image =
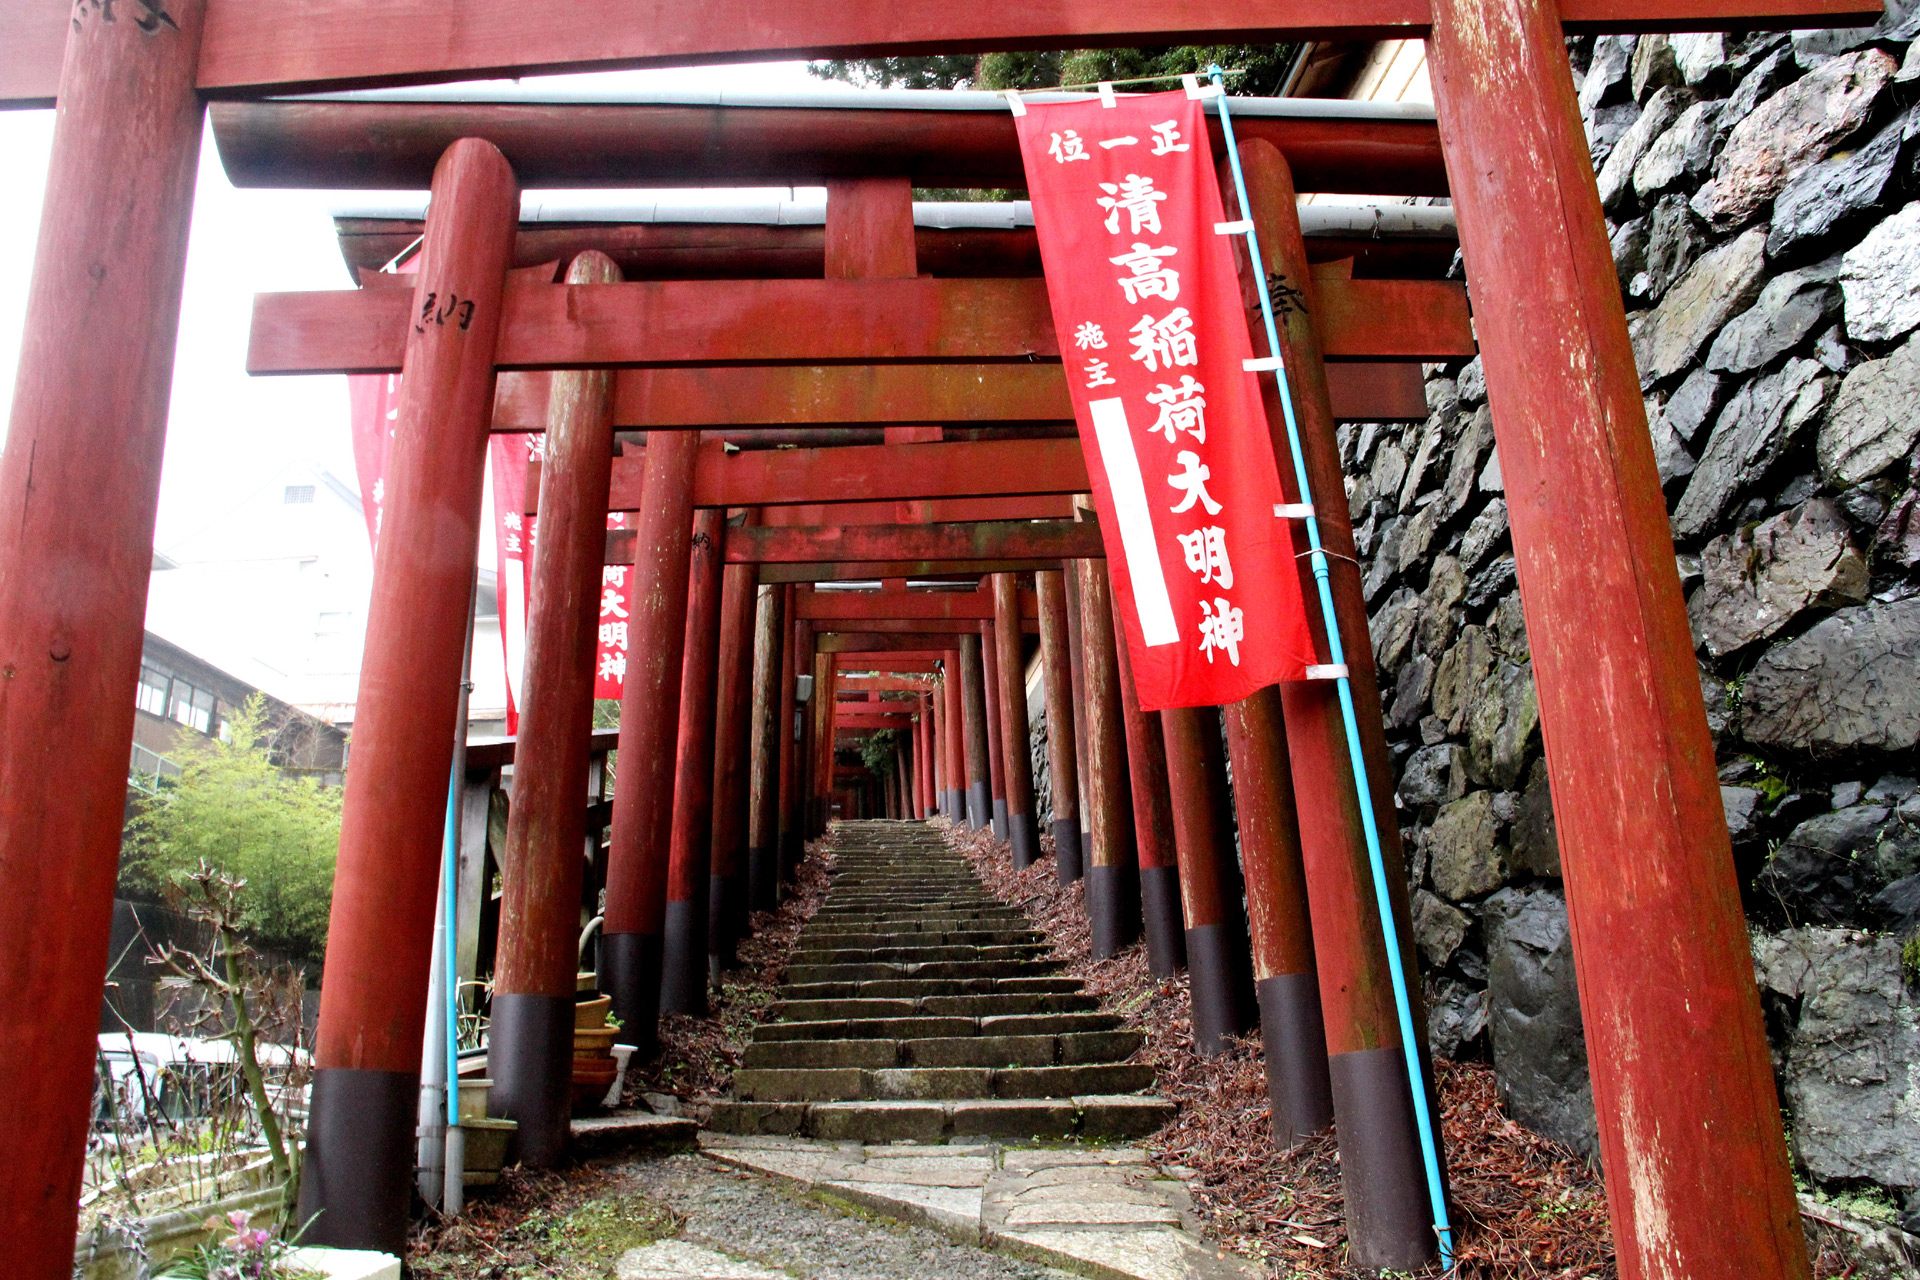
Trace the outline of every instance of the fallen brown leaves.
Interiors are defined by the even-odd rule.
[[[1007,845],[984,832],[950,829],[948,840],[970,858],[992,894],[1024,909],[1091,993],[1147,1036],[1135,1059],[1155,1065],[1159,1092],[1180,1104],[1179,1115],[1149,1143],[1157,1161],[1195,1172],[1189,1186],[1200,1214],[1221,1243],[1266,1265],[1273,1276],[1342,1278],[1361,1274],[1345,1265],[1346,1240],[1337,1148],[1330,1132],[1287,1152],[1275,1151],[1270,1137],[1263,1053],[1257,1036],[1243,1038],[1227,1053],[1208,1059],[1193,1051],[1186,975],[1161,980],[1148,973],[1143,947],[1135,946],[1110,959],[1093,961],[1084,898],[1078,886],[1062,890],[1050,857],[1019,873],[1012,869]],[[1602,1183],[1578,1155],[1517,1125],[1500,1111],[1493,1071],[1483,1064],[1436,1063],[1455,1220],[1459,1276],[1482,1280],[1611,1280],[1616,1274]]]

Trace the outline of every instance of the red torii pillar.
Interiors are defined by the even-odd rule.
[[[1229,1038],[1247,1030],[1256,1019],[1250,965],[1241,910],[1241,885],[1234,853],[1235,834],[1219,720],[1214,708],[1185,707],[1160,711],[1158,718],[1164,740],[1185,949],[1188,965],[1193,1038],[1196,1051],[1209,1057],[1225,1050]]]
[[[619,730],[620,767],[617,771],[599,983],[623,1023],[621,1040],[649,1052],[655,1046],[660,1005],[664,922],[691,559],[693,477],[698,445],[697,432],[651,432],[645,455],[644,501],[637,520],[630,611],[630,643]]]
[[[1334,681],[1297,681],[1280,685],[1308,893],[1354,1265],[1377,1269],[1415,1269],[1435,1256],[1437,1244],[1387,958],[1343,722]],[[1290,170],[1278,148],[1259,140],[1240,145],[1251,209],[1270,272],[1301,292],[1302,305],[1277,319],[1320,531],[1330,565],[1330,583],[1350,677],[1380,843],[1420,1053],[1426,1055],[1426,1023],[1378,685],[1316,320],[1319,304],[1299,228]],[[1289,454],[1276,382],[1262,378],[1263,399],[1278,458]],[[1322,654],[1326,643],[1319,609],[1309,607],[1308,618]],[[1298,500],[1291,467],[1280,469],[1289,501]],[[1255,354],[1268,354],[1255,303]],[[1309,601],[1318,593],[1304,558],[1301,577]],[[1440,1114],[1428,1069],[1429,1114]],[[1242,289],[1258,287],[1242,260]],[[1295,551],[1305,552],[1304,531],[1295,528]]]
[[[1007,766],[1006,742],[1003,729],[1004,703],[1001,690],[999,652],[993,622],[983,621],[979,624],[984,719],[991,801],[991,829],[996,839],[1008,839]]]
[[[781,734],[782,689],[793,666],[785,657],[783,615],[786,587],[778,584],[757,587],[754,625],[750,757],[750,818],[747,842],[747,895],[749,910],[774,910],[779,904],[779,845],[782,741]]]
[[[1074,734],[1080,788],[1078,797],[1081,862],[1080,870],[1084,872],[1088,850],[1091,846],[1093,825],[1088,756],[1089,729],[1086,715],[1085,648],[1079,574],[1076,562],[1063,562],[1062,579],[1066,604],[1066,628],[1071,685]]]
[[[711,890],[710,857],[713,820],[713,777],[725,517],[719,509],[701,509],[694,516],[673,801],[663,937],[661,1011],[699,1015],[706,1013],[709,969],[707,938]]]
[[[1054,838],[1058,878],[1063,886],[1082,877],[1077,719],[1069,653],[1068,608],[1062,572],[1040,571],[1035,574],[1039,613],[1044,688],[1046,703],[1048,756],[1052,813],[1051,832]]]
[[[968,819],[975,830],[991,827],[990,766],[989,734],[985,717],[988,713],[984,696],[981,644],[978,635],[961,635],[960,640],[960,685],[964,736]]]
[[[1106,593],[1110,607],[1105,621],[1114,647],[1119,677],[1120,706],[1125,730],[1138,864],[1139,902],[1151,973],[1168,977],[1187,964],[1185,920],[1167,752],[1161,719],[1140,708],[1124,626],[1117,612],[1119,603],[1109,587]]]
[[[523,686],[506,848],[502,863],[503,892],[489,1034],[490,1113],[516,1121],[514,1158],[533,1167],[551,1167],[565,1157],[569,1136],[572,1049],[585,821],[583,781],[588,769],[594,686],[593,662],[601,593],[613,436],[612,370],[559,371],[552,377],[540,488],[540,535],[534,545]],[[621,269],[602,253],[588,250],[573,261],[566,276],[569,285],[620,281]]]
[[[0,1162],[0,1232],[11,1269],[34,1279],[70,1275],[93,1086],[99,1014],[122,829],[154,523],[203,108],[194,87],[205,0],[170,0],[173,26],[145,32],[134,19],[106,22],[101,8],[73,10],[6,449],[0,464],[0,656],[7,684],[0,711],[0,1005],[0,1131],[8,1134],[8,1158]]]
[[[995,611],[993,635],[998,654],[998,689],[1007,801],[1007,837],[1010,841],[1013,865],[1017,869],[1030,865],[1040,854],[1035,806],[1019,595],[1014,573],[997,573],[992,576]]]
[[[956,825],[965,821],[967,796],[963,738],[964,732],[963,684],[958,646],[945,652],[943,660],[943,748],[946,767],[946,797],[948,818]]]
[[[1556,10],[1547,0],[1435,0],[1429,45],[1435,100],[1481,339],[1532,654],[1559,837],[1607,1190],[1622,1277],[1805,1277],[1809,1271],[1685,606],[1606,230]]]
[[[800,780],[806,754],[806,718],[801,712],[798,697],[798,678],[811,670],[813,658],[812,626],[796,616],[796,589],[789,584],[782,586],[784,616],[789,620],[790,649],[782,661],[780,701],[780,762],[779,873],[782,886],[794,882],[805,849],[804,798]]]
[[[414,1161],[420,1054],[446,808],[436,801],[450,776],[472,593],[488,430],[495,386],[494,345],[518,219],[518,186],[504,157],[490,143],[466,138],[447,149],[436,171],[407,344],[361,676],[353,766],[348,772],[321,1000],[299,1213],[311,1243],[399,1252],[404,1243]],[[444,309],[455,297],[473,303],[470,325]]]
[[[710,851],[708,942],[710,984],[717,985],[718,973],[736,964],[738,940],[746,935],[749,910],[746,885],[749,812],[749,756],[751,735],[756,594],[756,567],[748,563],[724,566],[716,691]]]
[[[1092,954],[1097,960],[1117,953],[1139,936],[1139,870],[1136,860],[1136,828],[1130,809],[1129,755],[1125,733],[1122,689],[1125,678],[1118,665],[1113,609],[1106,562],[1098,559],[1075,560],[1085,642],[1088,801],[1093,818],[1092,837],[1085,873],[1085,904],[1089,918]]]

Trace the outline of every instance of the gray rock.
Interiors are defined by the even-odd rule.
[[[1865,601],[1868,583],[1867,562],[1854,545],[1846,519],[1829,500],[1814,499],[1759,524],[1715,539],[1707,545],[1702,560],[1704,581],[1687,602],[1695,642],[1717,658],[1772,635],[1810,608],[1832,608]]]
[[[1431,882],[1442,896],[1457,901],[1478,897],[1497,889],[1507,879],[1506,849],[1499,844],[1490,791],[1476,791],[1441,808],[1427,832],[1423,846],[1429,857]]]
[[[1636,43],[1629,71],[1630,87],[1634,99],[1644,99],[1650,91],[1662,87],[1678,87],[1684,82],[1668,37],[1655,34],[1641,36]]]
[[[1755,229],[1701,257],[1669,291],[1656,309],[1647,315],[1632,338],[1643,387],[1649,387],[1687,369],[1703,346],[1734,316],[1747,308],[1760,292],[1764,268],[1765,232]]]
[[[1417,633],[1418,644],[1422,653],[1432,655],[1440,654],[1452,640],[1460,621],[1456,609],[1467,593],[1467,579],[1457,560],[1444,554],[1435,559],[1428,586],[1422,595]]]
[[[1483,365],[1480,357],[1476,355],[1460,371],[1457,382],[1460,399],[1464,405],[1475,405],[1485,402],[1487,396]]]
[[[1857,528],[1875,530],[1888,515],[1889,505],[1881,486],[1872,482],[1850,488],[1841,493],[1837,499],[1837,504]]]
[[[1635,165],[1631,175],[1634,191],[1643,201],[1665,192],[1706,171],[1711,163],[1716,136],[1715,125],[1720,104],[1711,101],[1692,104],[1648,147]]]
[[[1584,110],[1593,111],[1628,94],[1630,87],[1630,72],[1636,37],[1626,36],[1598,36],[1580,91],[1580,102]]]
[[[1676,571],[1683,591],[1688,591],[1702,580],[1704,575],[1700,556],[1683,553],[1675,553]]]
[[[1699,673],[1706,716],[1711,737],[1717,745],[1735,726],[1737,711],[1730,696],[1728,685],[1703,667]]]
[[[1681,539],[1696,537],[1717,521],[1733,498],[1749,485],[1758,484],[1825,405],[1833,379],[1815,360],[1791,359],[1781,370],[1755,378],[1740,389],[1723,409],[1685,491],[1671,516],[1674,535]]]
[[[1873,786],[1864,792],[1863,797],[1867,802],[1897,805],[1920,791],[1920,781],[1903,775],[1887,774],[1877,780]]]
[[[1920,873],[1894,882],[1873,896],[1872,903],[1879,913],[1879,923],[1902,937],[1910,936],[1920,929]]]
[[[1854,342],[1877,343],[1900,337],[1920,324],[1920,202],[1914,202],[1879,223],[1843,258],[1840,281],[1844,297],[1845,325],[1849,336]]]
[[[1467,717],[1469,775],[1476,781],[1505,789],[1512,789],[1521,779],[1529,751],[1536,741],[1538,726],[1537,700],[1530,664],[1499,660],[1476,693]]]
[[[1695,369],[1663,404],[1663,414],[1669,426],[1685,441],[1692,442],[1702,426],[1716,414],[1724,400],[1727,387],[1726,379],[1702,369]]]
[[[1503,555],[1491,561],[1474,575],[1466,595],[1466,601],[1470,609],[1477,610],[1514,587],[1517,577],[1516,564],[1513,555]]]
[[[1398,552],[1398,567],[1404,573],[1425,557],[1431,545],[1439,523],[1433,504],[1428,504],[1417,511],[1402,528]]]
[[[1677,432],[1666,419],[1661,401],[1649,397],[1645,402],[1645,409],[1659,477],[1663,487],[1692,474],[1696,464]]]
[[[1633,279],[1631,292],[1634,297],[1657,302],[1709,247],[1710,242],[1701,224],[1681,195],[1673,194],[1661,198],[1646,219],[1647,235],[1641,275]]]
[[[1845,373],[1856,363],[1856,355],[1845,339],[1844,324],[1834,324],[1822,333],[1815,343],[1813,354],[1823,365],[1834,372]]]
[[[1731,840],[1736,844],[1754,836],[1764,795],[1753,788],[1723,785],[1720,789],[1727,823]]]
[[[1880,474],[1909,455],[1920,438],[1920,339],[1910,339],[1886,358],[1858,364],[1842,381],[1831,409],[1818,434],[1816,450],[1821,471],[1835,488],[1855,485]]]
[[[1504,493],[1504,488],[1499,463],[1497,444],[1490,454],[1488,462],[1477,480],[1477,487],[1481,492],[1494,493]]]
[[[1524,659],[1530,654],[1521,597],[1517,591],[1503,598],[1493,612],[1491,619],[1493,642],[1499,652],[1510,658]]]
[[[1730,134],[1734,126],[1749,116],[1761,101],[1795,78],[1798,74],[1789,50],[1776,46],[1752,59],[1734,63],[1730,68],[1738,78],[1733,91],[1725,101],[1720,118],[1720,129],[1723,135]]]
[[[1865,1179],[1899,1188],[1920,1185],[1920,1106],[1916,1106],[1914,1081],[1920,1078],[1920,1006],[1903,980],[1899,939],[1808,927],[1754,938],[1755,971],[1765,998],[1783,998],[1785,1010],[1799,1010],[1790,1027],[1780,1069],[1795,1153],[1816,1180]]]
[[[1544,757],[1533,761],[1525,790],[1520,794],[1509,836],[1512,863],[1515,869],[1530,872],[1536,875],[1557,877],[1562,875],[1548,771]]]
[[[1631,127],[1642,113],[1638,102],[1629,102],[1598,109],[1585,118],[1584,123],[1590,151],[1596,169],[1604,165],[1606,159],[1618,141]]]
[[[1376,495],[1391,498],[1398,493],[1406,474],[1407,456],[1397,443],[1389,442],[1380,447],[1376,453],[1370,473],[1371,489]]]
[[[1423,746],[1437,745],[1443,742],[1448,734],[1444,722],[1437,715],[1430,715],[1423,718],[1419,724],[1420,739]]]
[[[1699,86],[1725,71],[1727,64],[1727,38],[1722,32],[1673,35],[1669,39],[1676,66],[1684,83],[1690,86]]]
[[[1492,670],[1494,655],[1486,629],[1479,626],[1469,626],[1463,629],[1456,643],[1441,659],[1437,671],[1432,695],[1434,714],[1446,724],[1448,733],[1459,734],[1465,731],[1467,715],[1476,692]]]
[[[1831,803],[1836,810],[1852,807],[1860,801],[1864,792],[1864,785],[1857,781],[1837,783],[1833,788],[1831,794]]]
[[[1839,262],[1833,261],[1812,267],[1786,272],[1769,281],[1751,308],[1727,323],[1710,346],[1705,367],[1714,372],[1745,374],[1765,367],[1809,337],[1839,311],[1841,298],[1837,281]]]
[[[1454,445],[1451,464],[1436,503],[1438,519],[1443,522],[1450,520],[1464,508],[1473,491],[1475,475],[1479,469],[1481,456],[1494,442],[1493,416],[1488,406],[1482,405],[1473,415]]]
[[[1778,904],[1792,923],[1843,924],[1863,923],[1872,917],[1871,899],[1890,884],[1920,871],[1920,832],[1914,832],[1885,805],[1859,804],[1816,816],[1796,826],[1770,859],[1754,883],[1768,902]]]
[[[1669,129],[1691,103],[1691,95],[1682,89],[1661,88],[1647,101],[1641,114],[1617,141],[1599,172],[1597,180],[1603,206],[1610,211],[1617,209],[1633,191],[1635,168],[1656,139]]]
[[[1450,418],[1459,409],[1459,395],[1456,380],[1444,377],[1434,377],[1426,380],[1425,394],[1431,417]],[[1363,458],[1367,447],[1363,444],[1360,450]]]
[[[1464,749],[1455,744],[1441,743],[1420,748],[1408,757],[1397,792],[1402,802],[1411,809],[1447,804],[1459,799],[1466,793],[1466,762]]]
[[[1645,216],[1616,224],[1610,234],[1610,244],[1618,283],[1624,294],[1630,299],[1647,300],[1646,254],[1649,240],[1649,218]]]
[[[1861,214],[1879,204],[1893,177],[1911,117],[1905,117],[1882,129],[1866,146],[1834,156],[1798,172],[1776,197],[1767,243],[1768,255],[1776,258],[1848,229]]]
[[[1408,468],[1398,496],[1398,508],[1403,511],[1408,510],[1420,494],[1434,460],[1444,447],[1446,436],[1445,423],[1438,419],[1429,419],[1427,428]],[[1381,490],[1382,497],[1391,497],[1389,491]]]
[[[1734,126],[1714,167],[1714,178],[1695,195],[1692,206],[1710,225],[1723,230],[1742,225],[1774,197],[1796,170],[1822,157],[1837,142],[1862,125],[1897,68],[1893,58],[1878,49],[1867,49],[1834,58],[1772,95]]]
[[[1920,565],[1920,495],[1911,490],[1893,505],[1876,527],[1874,539],[1875,555],[1880,563],[1910,569]]]
[[[1419,619],[1419,596],[1409,588],[1403,587],[1394,592],[1370,621],[1370,632],[1374,642],[1376,662],[1381,670],[1391,675],[1396,673],[1411,646]]]
[[[1396,683],[1392,703],[1387,716],[1389,725],[1398,729],[1410,729],[1416,726],[1426,710],[1434,679],[1435,662],[1424,653],[1415,653],[1400,670]]]
[[[1742,693],[1744,732],[1753,743],[1801,750],[1908,749],[1920,742],[1920,597],[1843,609],[1796,639],[1769,650],[1746,679]]]
[[[1421,955],[1429,965],[1436,969],[1444,967],[1463,941],[1472,923],[1472,918],[1424,889],[1417,889],[1413,895],[1411,906],[1412,930]]]
[[[1481,914],[1488,945],[1490,1026],[1495,1072],[1507,1111],[1519,1122],[1590,1157],[1595,1153],[1597,1136],[1567,916],[1562,897],[1550,888],[1505,889],[1488,900]]]
[[[1459,559],[1463,567],[1471,571],[1495,548],[1508,531],[1507,506],[1503,499],[1494,499],[1470,523],[1465,531],[1459,551]]]
[[[1907,0],[1887,0],[1885,11],[1877,23],[1869,27],[1845,27],[1794,31],[1792,35],[1792,51],[1802,65],[1810,67],[1838,54],[1876,42],[1905,42],[1920,34],[1920,12]]]
[[[1425,983],[1428,1032],[1431,1051],[1436,1058],[1455,1060],[1459,1055],[1461,1046],[1475,1039],[1486,1029],[1489,1011],[1488,991],[1482,987],[1476,988],[1449,976],[1430,976]]]
[[[1377,547],[1363,583],[1364,594],[1371,603],[1397,572],[1400,542],[1405,523],[1403,518],[1396,516],[1387,520],[1380,528]]]

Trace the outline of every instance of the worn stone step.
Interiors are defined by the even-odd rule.
[[[1034,958],[1018,960],[941,960],[918,964],[862,963],[793,964],[788,966],[787,977],[794,984],[825,982],[864,982],[894,979],[995,978],[1015,979],[1030,973],[1050,973],[1062,967],[1058,960]]]
[[[788,967],[830,964],[866,964],[881,963],[911,965],[948,961],[1020,961],[1045,958],[1052,950],[1044,944],[1023,943],[984,946],[964,944],[952,945],[887,945],[868,947],[829,946],[797,950],[791,958]]]
[[[915,1039],[976,1034],[979,1028],[978,1020],[967,1017],[914,1016],[910,1011],[901,1016],[847,1017],[808,1021],[774,1021],[760,1024],[754,1030],[753,1043],[789,1040],[875,1039]]]
[[[882,933],[863,930],[830,928],[818,930],[806,928],[798,935],[801,947],[843,947],[850,948],[906,945],[947,946],[1046,945],[1045,937],[1040,931],[1028,929],[988,929],[943,931],[917,930]]]
[[[774,1135],[867,1143],[917,1142],[934,1144],[971,1141],[989,1137],[1015,1141],[1040,1139],[1123,1140],[1150,1135],[1175,1115],[1174,1105],[1162,1099],[1137,1095],[1091,1095],[1062,1099],[922,1101],[787,1102],[783,1103],[725,1101],[714,1104],[708,1127],[718,1133]]]
[[[1098,999],[1078,991],[994,994],[990,992],[973,994],[869,998],[854,996],[777,1000],[769,1009],[770,1018],[803,1022],[851,1019],[882,1019],[916,1017],[963,1017],[984,1022],[999,1018],[1083,1017],[1094,1016],[1109,1019],[1114,1027],[1120,1020],[1112,1015],[1096,1014]],[[1034,1032],[1065,1029],[1110,1029],[1106,1026],[1077,1028],[1035,1027]],[[1009,1033],[1019,1033],[1018,1026],[1009,1028]]]
[[[890,1068],[740,1068],[734,1075],[734,1096],[741,1101],[847,1101],[871,1099],[1056,1098],[1082,1093],[1130,1093],[1147,1089],[1153,1081],[1153,1069],[1147,1064],[1107,1063],[1066,1066]]]
[[[1049,976],[1037,978],[957,978],[941,979],[918,977],[876,980],[788,983],[775,990],[776,999],[782,1001],[847,998],[860,999],[911,999],[938,996],[969,996],[999,994],[1069,994],[1081,992],[1084,986],[1081,980],[1067,976]]]

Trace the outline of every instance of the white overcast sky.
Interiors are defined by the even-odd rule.
[[[290,462],[315,462],[354,484],[343,377],[250,378],[243,369],[253,293],[350,287],[327,211],[335,205],[379,197],[380,193],[235,189],[225,178],[209,133],[203,145],[191,236],[155,543],[162,550],[238,504]],[[0,415],[9,410],[52,132],[53,112],[0,112],[0,172],[11,174],[12,192],[0,197],[0,241],[17,247],[0,260]],[[551,83],[573,85],[603,83],[620,89],[714,87],[800,92],[826,87],[798,62],[551,78]]]

